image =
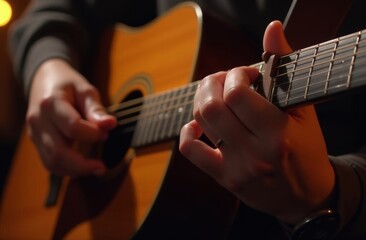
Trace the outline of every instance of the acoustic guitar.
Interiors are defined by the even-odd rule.
[[[226,235],[238,205],[237,199],[192,164],[179,153],[177,141],[181,127],[192,117],[192,100],[196,84],[191,85],[192,79],[196,80],[216,71],[229,69],[235,66],[252,63],[257,59],[260,49],[247,37],[209,14],[204,14],[197,4],[187,3],[178,6],[152,22],[139,28],[132,28],[121,24],[106,32],[100,41],[100,47],[93,66],[90,79],[100,91],[104,102],[110,112],[116,115],[119,125],[111,134],[106,143],[96,146],[76,146],[82,153],[99,155],[110,169],[107,175],[101,178],[87,177],[72,179],[50,175],[42,165],[39,155],[25,131],[21,136],[3,195],[0,217],[0,239],[165,239],[220,238]]]
[[[0,239],[215,239],[224,239],[228,235],[239,204],[238,200],[231,194],[181,156],[177,148],[177,140],[181,126],[192,119],[192,100],[199,81],[194,81],[214,71],[225,70],[236,66],[255,62],[257,53],[247,37],[236,33],[228,26],[219,28],[223,23],[205,14],[194,4],[184,4],[140,29],[118,26],[108,33],[102,42],[103,50],[97,59],[95,83],[102,92],[109,111],[117,115],[119,126],[102,146],[77,146],[87,154],[97,154],[103,159],[110,170],[104,178],[88,177],[72,179],[65,178],[61,181],[56,175],[50,177],[43,167],[36,151],[26,133],[22,137],[13,164],[5,191],[0,214]],[[366,84],[364,63],[366,55],[365,30],[299,50],[285,56],[269,58],[269,62],[260,62],[251,66],[258,68],[262,76],[252,88],[262,94],[271,102],[280,108],[285,109],[329,99],[336,96],[362,89]],[[236,38],[230,38],[234,33]]]

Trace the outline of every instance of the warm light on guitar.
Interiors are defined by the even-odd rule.
[[[165,236],[176,234],[185,239],[195,236],[199,239],[223,239],[231,225],[238,208],[238,199],[182,156],[178,150],[176,141],[182,126],[192,118],[192,101],[198,82],[190,83],[211,73],[237,66],[254,64],[259,57],[253,42],[246,36],[216,27],[217,22],[203,14],[197,5],[189,3],[178,7],[144,27],[136,29],[119,24],[104,36],[95,64],[92,80],[100,91],[104,102],[118,118],[119,126],[104,146],[104,162],[112,167],[124,160],[123,170],[115,174],[113,179],[85,178],[64,179],[56,203],[46,207],[44,201],[49,189],[49,174],[42,165],[40,158],[28,135],[24,132],[19,142],[0,209],[0,239],[124,239],[173,239]],[[365,30],[341,38],[293,52],[289,55],[280,57],[270,77],[271,83],[265,88],[259,83],[252,88],[264,94],[275,106],[285,109],[319,101],[343,93],[349,93],[366,86],[365,71],[366,49]],[[266,63],[261,62],[255,65],[265,78]],[[225,31],[222,35],[217,31]]]

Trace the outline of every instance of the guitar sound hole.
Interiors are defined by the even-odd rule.
[[[112,169],[121,164],[131,144],[134,130],[137,122],[130,119],[136,119],[140,112],[139,108],[143,103],[139,101],[135,101],[138,103],[119,109],[118,108],[115,112],[117,116],[117,120],[119,123],[117,127],[109,133],[109,136],[104,145],[102,152],[102,158],[105,164],[108,169]],[[141,92],[137,91],[133,91],[120,103],[122,104],[134,99],[140,98],[143,96]],[[129,114],[125,114],[126,110],[129,110]],[[119,113],[123,116],[118,116]]]

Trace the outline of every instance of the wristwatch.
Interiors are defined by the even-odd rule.
[[[337,234],[339,230],[340,224],[340,216],[331,209],[323,209],[307,217],[301,222],[294,227],[292,238],[294,240],[329,240],[334,239]]]

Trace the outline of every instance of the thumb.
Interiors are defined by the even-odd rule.
[[[293,51],[288,42],[285,35],[283,30],[283,26],[281,22],[276,20],[270,23],[266,28],[263,40],[263,47],[264,51],[273,54],[280,56],[284,55],[289,54]],[[311,117],[309,116],[316,117],[315,112],[312,104],[307,106],[288,110],[288,111],[292,116],[296,116],[298,118],[302,118],[306,116]]]
[[[288,43],[284,33],[282,24],[281,22],[276,20],[276,21],[271,22],[266,28],[263,40],[263,48],[265,52],[269,52],[269,53],[281,56],[284,55],[288,54],[292,52],[292,50],[289,44]]]
[[[117,123],[116,118],[112,115],[107,113],[100,100],[99,94],[96,89],[92,88],[94,89],[88,91],[84,91],[87,93],[81,94],[79,95],[80,99],[79,100],[79,104],[81,101],[82,111],[86,119],[87,120],[92,122],[96,124],[101,128],[106,130],[110,130],[114,128],[115,127]]]

